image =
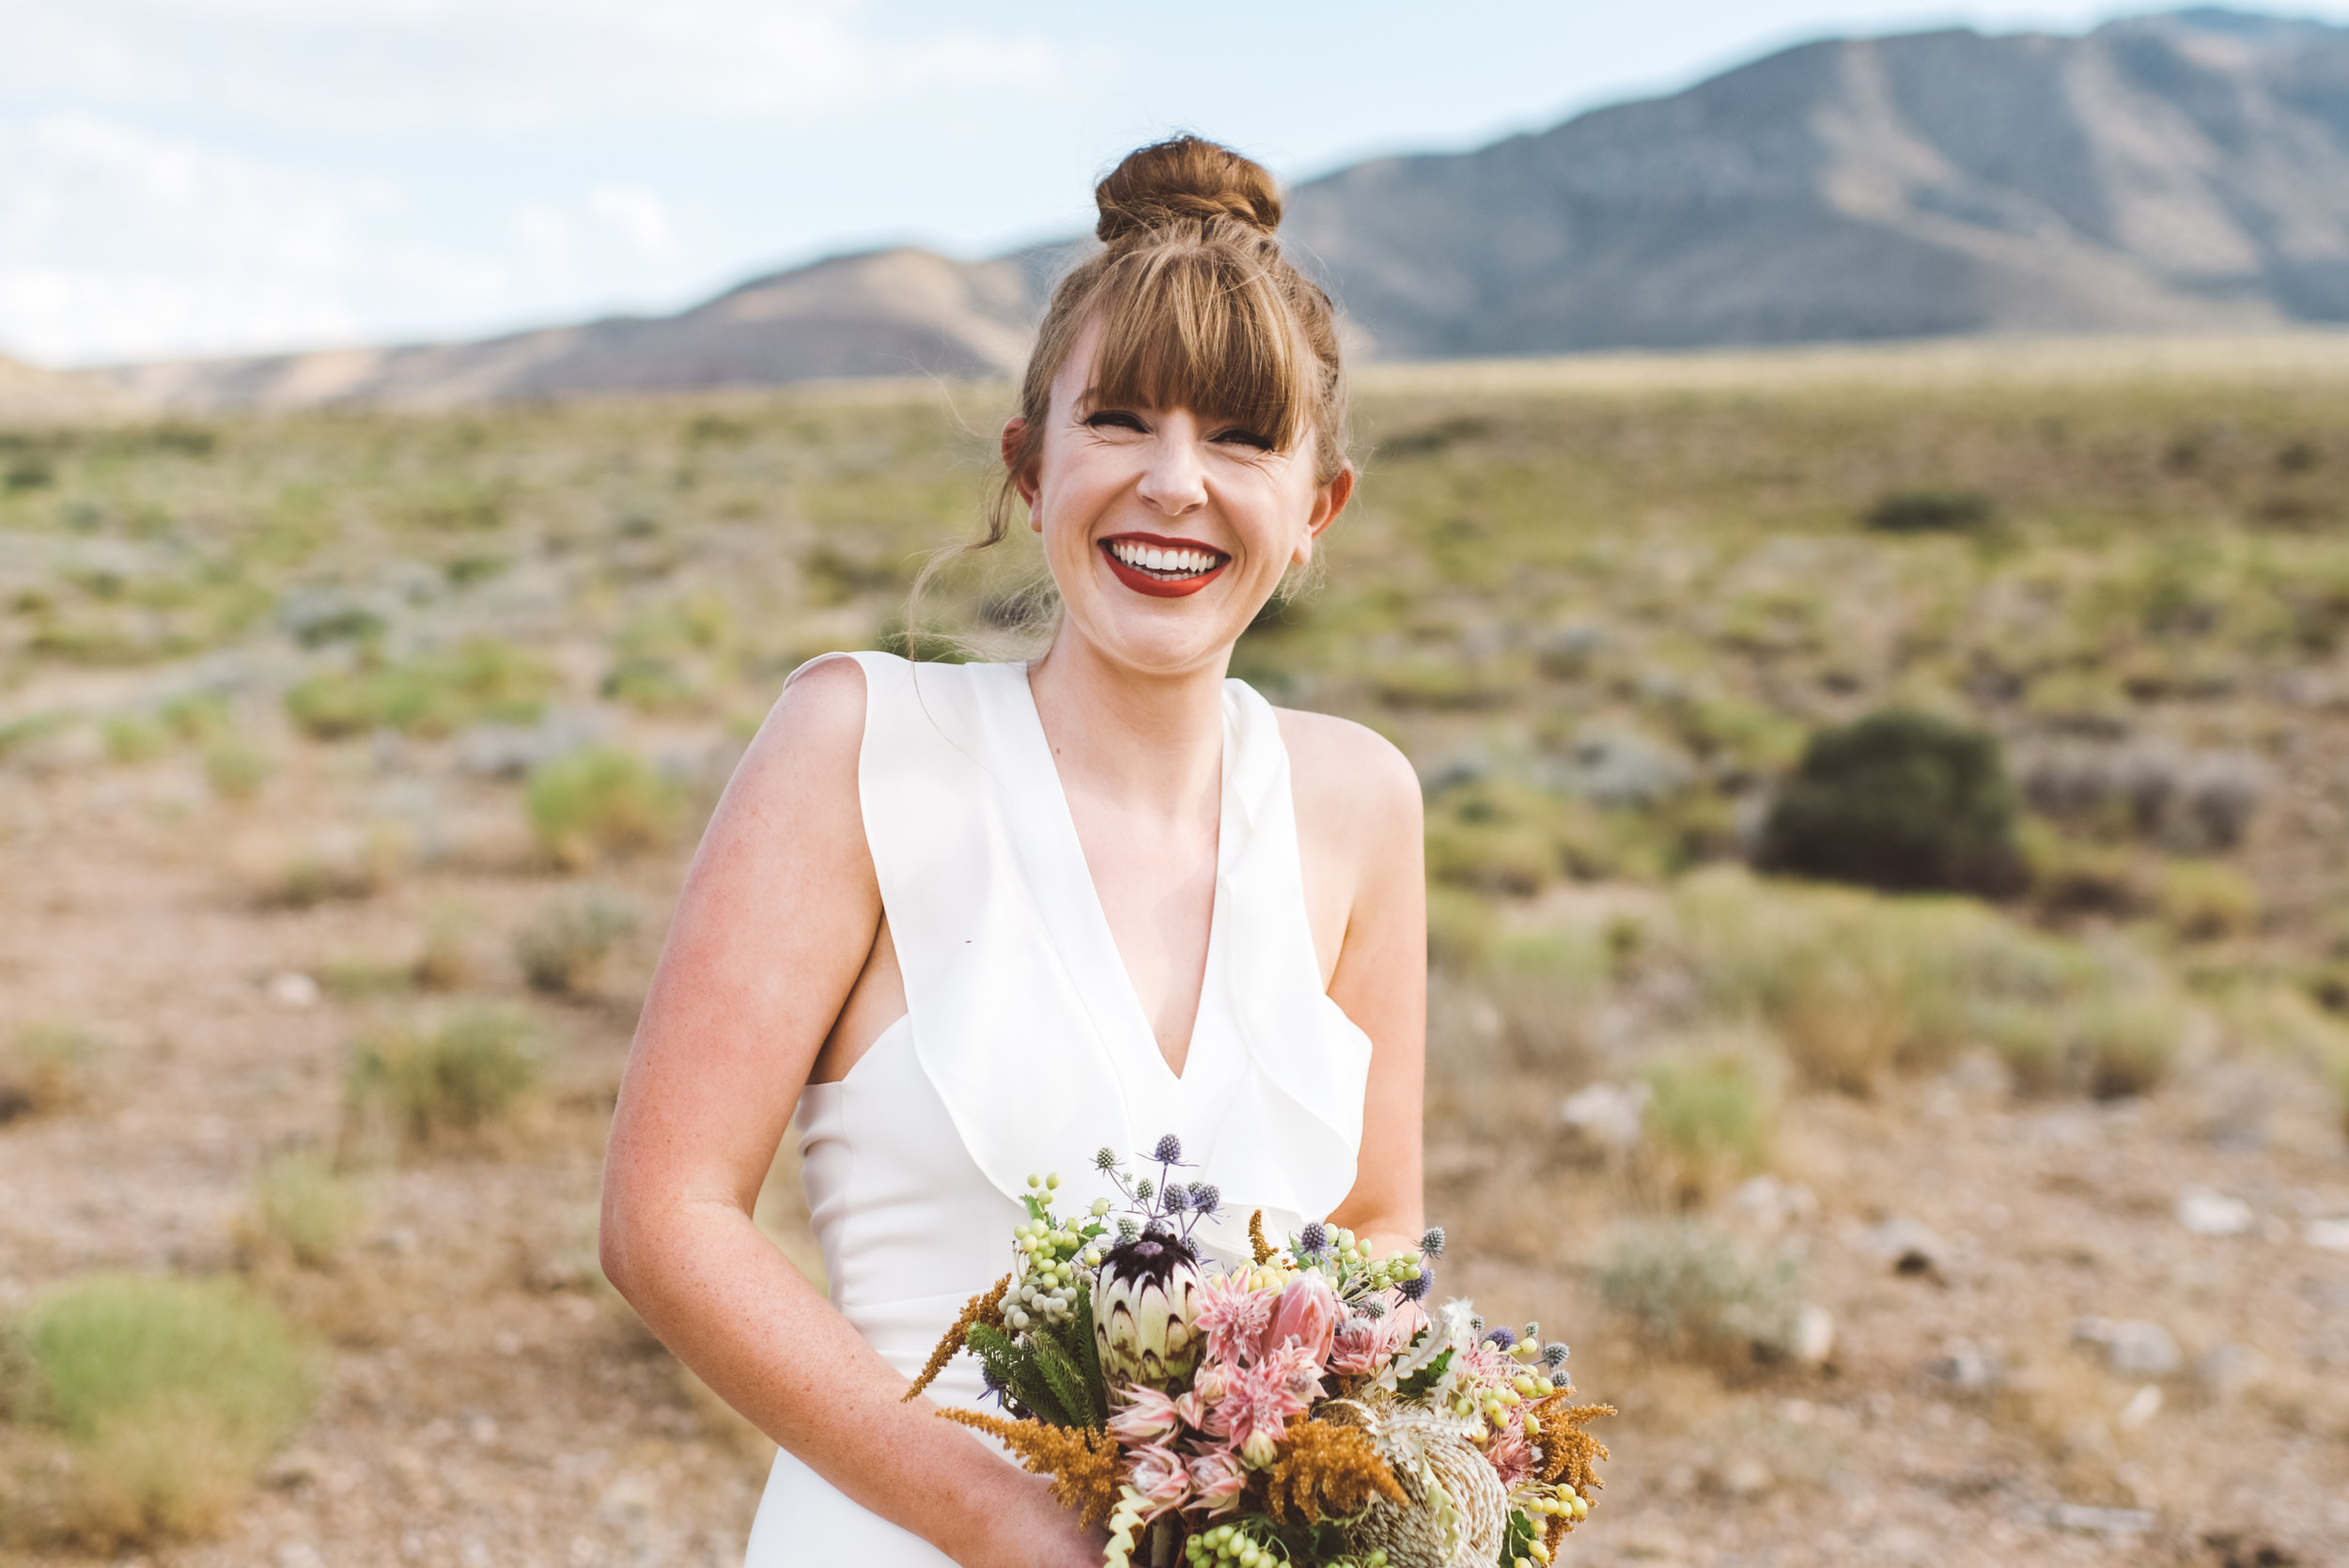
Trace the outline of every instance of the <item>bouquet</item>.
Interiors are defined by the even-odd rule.
[[[1011,1272],[967,1305],[906,1397],[916,1397],[957,1352],[975,1356],[1003,1414],[947,1408],[941,1416],[997,1437],[1088,1525],[1107,1518],[1110,1568],[1172,1568],[1178,1555],[1195,1568],[1529,1568],[1550,1562],[1563,1536],[1587,1516],[1607,1451],[1585,1428],[1610,1406],[1576,1404],[1564,1344],[1543,1343],[1537,1325],[1488,1328],[1465,1300],[1427,1306],[1443,1232],[1428,1230],[1416,1254],[1377,1258],[1347,1230],[1312,1222],[1278,1248],[1265,1237],[1260,1210],[1249,1221],[1253,1264],[1221,1271],[1204,1264],[1192,1232],[1222,1201],[1213,1185],[1180,1179],[1181,1144],[1169,1136],[1148,1157],[1158,1172],[1130,1173],[1108,1148],[1096,1160],[1129,1204],[1121,1216],[1106,1197],[1073,1217],[1055,1212],[1058,1175],[1031,1176]]]

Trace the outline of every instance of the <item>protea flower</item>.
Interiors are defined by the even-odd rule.
[[[1198,1362],[1201,1343],[1194,1329],[1200,1278],[1190,1246],[1164,1230],[1154,1228],[1109,1250],[1099,1267],[1093,1300],[1097,1338],[1105,1376],[1160,1388],[1188,1376]]]

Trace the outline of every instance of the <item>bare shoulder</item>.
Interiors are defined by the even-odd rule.
[[[1299,813],[1326,822],[1344,822],[1359,831],[1378,834],[1402,830],[1416,837],[1422,817],[1422,792],[1415,769],[1398,747],[1364,725],[1330,715],[1302,710],[1277,708],[1282,736],[1290,756],[1293,790]]]
[[[865,676],[861,665],[853,659],[835,656],[801,669],[787,682],[743,758],[728,794],[748,793],[747,806],[778,790],[803,799],[810,792],[832,794],[845,786],[847,801],[854,802],[857,763],[863,741],[866,711]]]

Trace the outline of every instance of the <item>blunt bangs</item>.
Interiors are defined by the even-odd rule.
[[[1291,452],[1307,431],[1312,392],[1303,382],[1311,368],[1287,302],[1267,269],[1225,247],[1180,244],[1132,252],[1113,257],[1096,285],[1091,303],[1103,330],[1088,396],[1096,406],[1188,410],[1203,417],[1234,423],[1265,438],[1280,452]]]

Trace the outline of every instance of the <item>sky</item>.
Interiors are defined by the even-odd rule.
[[[674,311],[744,278],[828,254],[906,241],[973,257],[1090,226],[1092,182],[1128,148],[1181,129],[1232,143],[1294,181],[1379,152],[1467,148],[1607,102],[1672,90],[1776,47],[1812,38],[1950,26],[2073,31],[2151,7],[2086,3],[1952,5],[1940,0],[1657,0],[1600,6],[1548,0],[1261,0],[1142,7],[1064,0],[989,8],[911,0],[0,0],[0,352],[51,366],[470,335],[617,311]],[[2307,0],[2275,8],[2349,22],[2349,0]]]

